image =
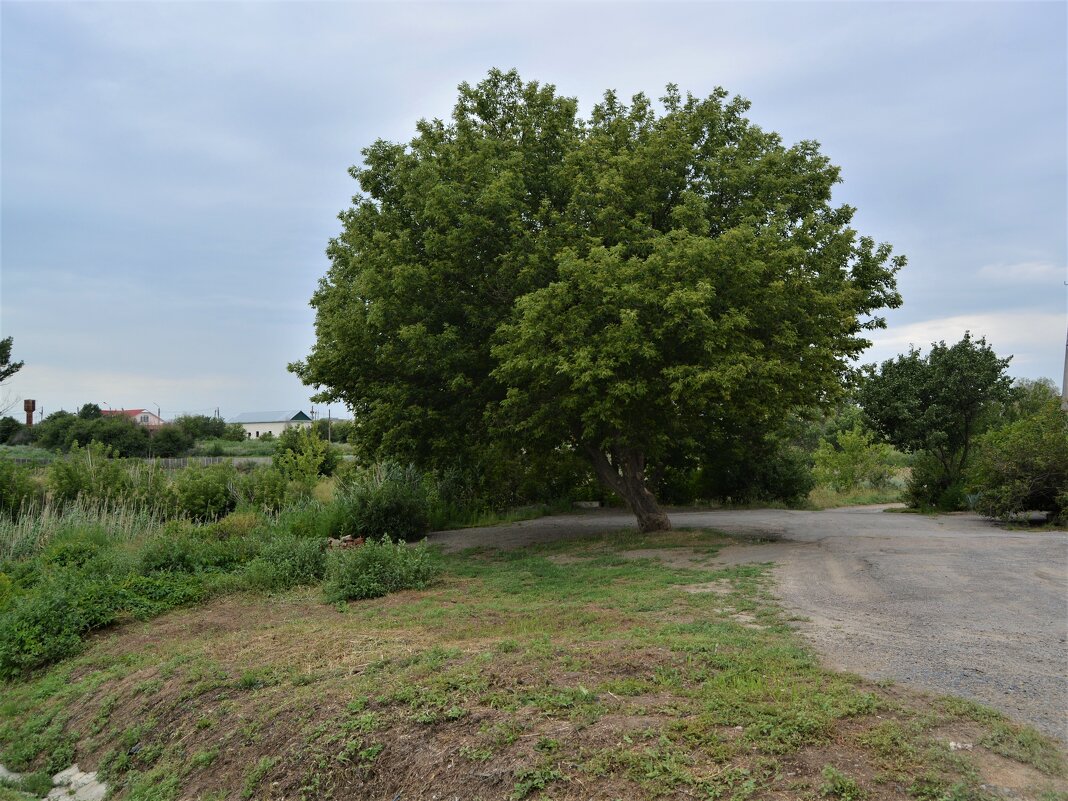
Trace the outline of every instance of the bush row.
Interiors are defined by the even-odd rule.
[[[131,541],[120,538],[106,526],[78,521],[65,527],[60,519],[56,532],[38,552],[26,558],[0,561],[0,678],[9,679],[77,653],[86,633],[129,619],[145,619],[172,608],[202,600],[211,595],[235,590],[276,591],[323,582],[324,597],[331,602],[368,598],[405,588],[426,586],[440,568],[425,544],[410,546],[384,538],[353,549],[328,549],[326,536],[339,514],[334,506],[311,502],[275,517],[249,512],[234,513],[210,525],[178,520],[162,524]]]

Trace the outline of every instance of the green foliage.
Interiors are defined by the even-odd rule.
[[[881,443],[875,443],[871,433],[862,429],[859,424],[850,429],[837,431],[832,440],[825,439],[821,441],[814,454],[815,469],[814,474],[818,482],[841,492],[852,490],[865,486],[880,490],[888,485],[893,471],[891,446]]]
[[[359,453],[439,470],[476,463],[478,454],[503,441],[516,453],[569,450],[593,461],[599,480],[633,504],[656,505],[644,486],[646,473],[698,454],[727,427],[767,428],[792,408],[836,395],[847,360],[865,348],[864,331],[883,325],[873,312],[900,304],[893,275],[905,261],[851,229],[852,209],[829,202],[840,173],[810,140],[789,147],[745,118],[749,103],[718,88],[709,98],[683,97],[669,86],[660,114],[643,94],[624,104],[610,91],[586,121],[576,118],[577,101],[495,69],[477,86],[462,84],[451,121],[423,121],[409,146],[380,141],[363,151],[364,165],[351,170],[364,192],[342,216],[344,230],[330,245],[331,268],[314,296],[317,342],[307,359],[290,367],[326,401],[344,401],[360,420],[352,435]]]
[[[860,787],[856,781],[831,765],[825,765],[822,771],[823,782],[819,790],[820,797],[836,799],[840,801],[862,801],[868,794]]]
[[[933,344],[929,354],[923,357],[918,349],[883,363],[877,370],[869,365],[857,395],[870,427],[900,450],[910,453],[923,453],[928,455],[917,461],[907,495],[912,506],[959,508],[963,501],[962,478],[970,456],[973,438],[982,431],[987,420],[1010,395],[1010,382],[1005,374],[1010,358],[999,359],[983,337],[974,341],[967,332],[961,341],[951,346],[941,342]]]
[[[977,440],[975,460],[969,475],[970,486],[979,495],[976,507],[983,515],[1006,519],[1020,512],[1037,510],[1048,511],[1053,519],[1068,520],[1068,413],[1060,409],[1058,399],[1053,397],[1035,412],[1003,427],[988,432]]]
[[[321,439],[334,443],[347,443],[354,431],[355,426],[354,421],[325,418],[320,418],[313,422],[312,427]]]
[[[27,430],[25,424],[12,417],[8,416],[0,419],[0,444],[10,444],[12,440]]]
[[[106,505],[116,503],[127,495],[131,487],[130,477],[122,463],[116,459],[117,454],[108,446],[98,442],[93,442],[83,448],[75,442],[71,447],[69,455],[63,459],[58,459],[49,466],[46,479],[51,498],[58,503],[69,503],[82,498]]]
[[[16,598],[0,616],[0,679],[9,679],[46,664],[62,659],[75,653],[80,649],[82,636],[87,626],[71,595],[62,588],[56,588],[56,594],[40,593]]]
[[[50,450],[64,452],[71,450],[74,445],[98,442],[108,446],[118,456],[146,456],[149,451],[150,436],[147,429],[120,415],[92,417],[94,405],[86,404],[78,415],[63,411],[53,413],[31,430],[36,444]]]
[[[4,459],[0,459],[0,516],[15,518],[21,513],[31,513],[42,505],[44,498],[43,487],[36,481],[32,470]]]
[[[227,424],[221,418],[202,415],[182,415],[172,420],[172,425],[184,432],[192,441],[214,438],[223,438],[227,431]],[[242,440],[244,437],[244,432],[242,428]]]
[[[195,440],[185,429],[173,424],[163,426],[150,436],[150,448],[153,455],[160,457],[177,457],[186,455],[191,451]]]
[[[404,589],[423,589],[440,573],[441,567],[437,557],[425,544],[409,545],[386,538],[380,541],[369,541],[360,547],[334,550],[328,554],[326,580],[324,584],[324,593],[327,600],[332,603],[373,598]]]
[[[756,431],[736,430],[731,435],[714,438],[707,446],[707,454],[701,457],[696,468],[671,468],[664,470],[658,491],[669,503],[688,504],[703,500],[732,504],[745,504],[770,501],[791,504],[802,502],[815,485],[807,454],[780,435],[769,435]]]
[[[288,428],[278,437],[274,459],[274,464],[288,479],[313,484],[318,476],[329,476],[334,473],[340,460],[338,452],[310,426],[297,426]]]
[[[247,432],[241,424],[236,423],[225,424],[221,438],[230,441],[240,442],[246,440],[248,436]]]
[[[322,580],[326,570],[326,557],[321,540],[295,537],[278,537],[265,544],[257,557],[247,565],[246,580],[251,588],[263,591],[282,591],[298,585],[315,584]]]
[[[95,420],[103,417],[103,413],[98,404],[88,403],[80,407],[77,413],[77,418],[84,420]]]
[[[203,466],[190,465],[179,472],[174,480],[174,488],[179,512],[195,520],[215,520],[227,514],[236,507],[237,499],[232,487],[236,484],[237,473],[231,463]]]
[[[12,336],[0,340],[0,383],[4,382],[20,370],[24,365],[23,361],[15,362],[11,362],[11,355],[13,340]]]
[[[429,504],[422,474],[413,467],[404,467],[387,463],[363,470],[349,478],[341,488],[335,501],[330,536],[349,534],[370,539],[392,538],[409,541],[417,540],[427,532],[429,524]]]
[[[952,511],[966,508],[966,494],[962,478],[947,480],[946,466],[934,453],[920,452],[915,457],[907,480],[903,497],[908,506],[919,509],[930,510]]]
[[[259,510],[274,512],[281,510],[297,493],[290,491],[290,482],[280,470],[274,467],[257,467],[238,476],[234,486],[239,504]]]

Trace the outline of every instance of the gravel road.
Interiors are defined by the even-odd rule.
[[[818,512],[771,510],[677,512],[670,515],[676,527],[704,527],[775,540],[764,544],[731,546],[719,552],[722,563],[774,562],[777,594],[785,606],[810,620],[799,625],[829,665],[874,679],[892,679],[911,687],[974,699],[1068,742],[1068,532],[1007,531],[969,514],[930,516],[884,513],[882,507],[858,507]],[[507,548],[634,527],[634,517],[619,511],[594,512],[556,516],[501,526],[436,533],[430,539],[452,550],[484,545]]]

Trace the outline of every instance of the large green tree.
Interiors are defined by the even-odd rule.
[[[290,366],[325,401],[345,401],[356,413],[355,443],[364,451],[438,467],[471,459],[489,443],[507,441],[526,451],[571,449],[587,457],[601,482],[627,502],[644,530],[669,527],[648,485],[647,471],[668,459],[699,452],[726,429],[772,427],[792,408],[833,400],[850,359],[866,347],[865,330],[883,325],[875,311],[900,304],[893,275],[905,260],[851,229],[852,208],[830,203],[839,172],[810,140],[789,147],[745,118],[749,103],[718,88],[709,98],[683,97],[670,86],[659,108],[642,94],[625,104],[609,91],[587,119],[577,117],[577,102],[515,74],[493,71],[478,86],[461,85],[451,121],[421,121],[409,145],[375,142],[352,172],[362,191],[342,216],[343,232],[327,249],[332,264],[314,296],[317,342],[307,359]]]
[[[13,341],[13,337],[8,337],[0,340],[0,383],[2,383],[19,371],[24,365],[23,361],[11,362],[11,356]]]

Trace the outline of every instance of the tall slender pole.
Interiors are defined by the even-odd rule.
[[[1068,410],[1068,334],[1066,334],[1066,347],[1065,354],[1064,373],[1062,387],[1062,409]]]

